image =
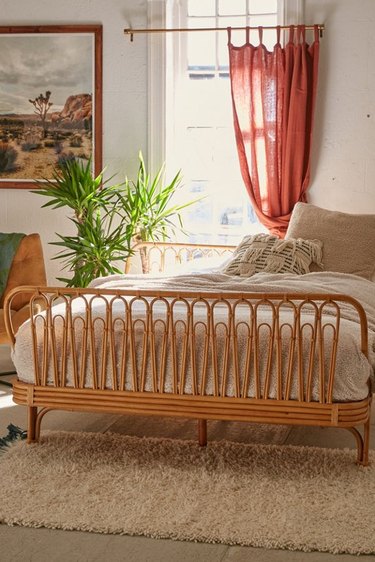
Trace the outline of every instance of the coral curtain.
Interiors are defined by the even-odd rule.
[[[268,51],[262,41],[263,29],[258,27],[259,45],[250,45],[250,29],[246,28],[246,43],[239,47],[232,45],[230,28],[228,28],[228,41],[232,98],[235,134],[242,176],[254,209],[261,223],[279,237],[284,237],[294,205],[300,201],[305,202],[310,178],[310,156],[318,72],[319,48],[319,28],[314,26],[314,41],[308,46],[305,37],[305,26],[289,27],[289,40],[283,48],[280,42],[280,27],[276,27],[277,42],[272,52]]]

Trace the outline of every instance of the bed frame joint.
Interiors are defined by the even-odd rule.
[[[33,406],[34,404],[34,386],[32,385],[28,385],[27,392],[27,405],[29,406]]]
[[[331,421],[333,425],[338,425],[339,417],[339,411],[338,404],[332,404],[331,415]]]

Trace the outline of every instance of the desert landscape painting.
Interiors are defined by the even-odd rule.
[[[94,40],[92,35],[82,33],[15,34],[0,35],[0,181],[3,187],[6,182],[23,181],[32,182],[51,178],[54,171],[68,159],[77,158],[87,161],[93,155],[93,114],[95,103],[93,97],[94,87]]]

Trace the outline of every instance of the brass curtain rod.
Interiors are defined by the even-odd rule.
[[[133,41],[134,37],[134,34],[153,33],[183,32],[213,31],[227,31],[229,27],[213,27],[205,28],[151,28],[139,29],[125,28],[123,33],[130,36],[130,41]],[[292,24],[291,25],[269,26],[261,26],[263,30],[271,30],[279,28],[282,29],[290,29],[290,27],[297,28],[302,25],[306,30],[313,30],[316,25]],[[239,30],[244,30],[248,29],[253,30],[258,30],[260,27],[244,26],[239,27],[230,27],[230,29],[234,31]],[[323,36],[323,32],[325,27],[324,24],[316,24],[321,38]]]

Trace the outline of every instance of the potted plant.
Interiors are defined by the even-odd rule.
[[[116,208],[122,222],[126,225],[125,230],[129,249],[133,249],[138,242],[153,242],[164,241],[174,236],[177,230],[184,232],[182,219],[180,211],[198,201],[198,199],[181,204],[173,204],[172,199],[176,192],[181,186],[181,171],[175,175],[170,183],[165,183],[164,176],[165,165],[161,167],[153,178],[147,173],[145,163],[141,152],[139,152],[139,167],[136,181],[132,181],[126,178],[113,195],[116,200]],[[146,274],[149,270],[147,248],[140,248],[142,272]]]
[[[171,199],[181,184],[181,173],[177,173],[170,183],[164,184],[164,166],[161,167],[154,178],[147,173],[142,153],[139,152],[139,167],[136,181],[131,181],[126,177],[124,182],[116,185],[109,186],[103,183],[103,171],[96,178],[92,176],[91,161],[84,163],[76,158],[65,158],[54,170],[52,179],[40,183],[35,193],[50,198],[42,207],[62,208],[67,207],[72,210],[73,216],[69,217],[76,227],[76,234],[72,236],[57,234],[59,241],[50,243],[63,248],[53,259],[64,259],[64,268],[73,273],[71,278],[57,278],[69,287],[86,287],[95,277],[124,272],[113,263],[118,261],[125,262],[134,252],[134,246],[141,241],[164,241],[174,235],[177,229],[183,231],[183,225],[180,211],[196,201],[192,201],[179,205],[172,205]],[[143,274],[149,271],[147,251],[143,247],[140,251]]]
[[[103,171],[97,177],[93,177],[91,169],[91,160],[84,164],[75,158],[65,160],[60,166],[55,168],[52,179],[39,184],[39,189],[34,192],[50,199],[41,207],[51,207],[55,209],[63,207],[67,207],[72,210],[73,216],[69,217],[76,227],[76,234],[72,236],[57,235],[60,240],[51,244],[65,248],[52,259],[64,259],[64,268],[73,273],[72,278],[57,278],[69,287],[85,287],[96,277],[123,272],[113,263],[119,261],[123,262],[131,253],[124,224],[114,221],[117,214],[114,204],[113,196],[119,186],[106,186],[103,182]]]

